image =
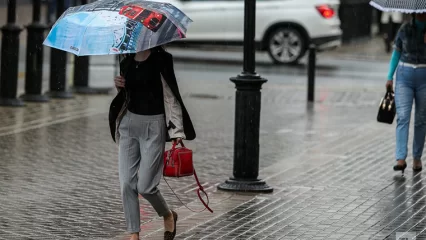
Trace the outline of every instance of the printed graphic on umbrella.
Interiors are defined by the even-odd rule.
[[[112,54],[133,53],[144,50],[173,41],[185,38],[187,29],[192,20],[181,11],[171,4],[167,3],[154,2],[137,0],[103,0],[84,5],[70,8],[57,20],[44,42],[45,45],[72,53],[79,56],[90,55],[103,55]]]
[[[166,19],[167,18],[163,15],[159,13],[151,11],[135,5],[128,5],[130,6],[125,6],[120,10],[119,14],[127,17],[138,22],[140,22],[146,27],[152,31],[155,32],[160,28]]]
[[[373,0],[371,1],[370,2],[370,6],[371,5],[379,10],[387,12],[392,11],[406,13],[422,13],[426,12],[426,0]]]

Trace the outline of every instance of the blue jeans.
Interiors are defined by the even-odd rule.
[[[405,160],[407,156],[408,149],[407,149],[409,133],[409,129],[413,100],[415,103],[414,135],[413,148],[413,158],[416,160],[421,160],[425,141],[426,127],[426,68],[422,67],[418,68],[414,68],[409,66],[400,66],[398,68],[396,77],[395,98],[397,118],[396,137],[396,160]]]

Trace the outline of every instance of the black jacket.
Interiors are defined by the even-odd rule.
[[[171,54],[164,51],[157,51],[151,53],[157,62],[158,66],[160,67],[160,71],[163,77],[173,94],[176,99],[179,103],[181,107],[182,111],[182,118],[184,131],[186,140],[191,140],[195,139],[196,135],[192,122],[188,113],[185,107],[181,96],[179,90],[177,82],[174,71],[173,62],[173,58]],[[111,103],[109,113],[109,122],[112,139],[116,142],[116,131],[122,116],[125,113],[128,99],[126,97],[127,94],[125,89],[121,89]],[[134,54],[127,54],[124,58],[120,63],[120,75],[125,76]],[[167,129],[174,127],[173,123],[169,122],[165,124],[167,125]],[[167,141],[171,140],[168,135]]]

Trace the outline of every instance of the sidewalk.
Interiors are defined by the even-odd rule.
[[[260,177],[274,188],[274,193],[262,195],[229,193],[216,190],[216,186],[231,176],[232,170],[235,88],[230,82],[184,78],[179,81],[183,97],[195,124],[198,136],[196,141],[186,143],[194,152],[196,169],[209,194],[214,213],[191,213],[176,199],[163,180],[160,187],[170,205],[179,212],[178,239],[368,239],[395,238],[396,231],[416,232],[424,240],[425,221],[424,178],[421,173],[414,175],[409,166],[405,179],[393,172],[394,127],[375,123],[377,103],[382,93],[352,89],[341,90],[339,86],[318,90],[317,103],[313,111],[306,108],[304,87],[269,81],[262,91],[262,113],[260,139]],[[117,148],[110,139],[107,121],[107,109],[112,96],[79,96],[73,100],[54,100],[47,104],[30,104],[24,109],[1,108],[0,149],[0,236],[0,240],[29,239],[39,240],[54,239],[101,239],[120,240],[126,238],[117,173]],[[162,239],[162,222],[142,198],[142,239]],[[194,191],[196,186],[192,178],[168,180],[184,202],[195,209],[201,208]],[[205,94],[215,95],[215,98],[198,98]]]
[[[384,47],[384,43],[382,37],[376,36],[372,38],[367,40],[362,40],[349,44],[330,52],[324,54],[328,57],[359,60],[378,61],[386,61],[386,62],[390,60],[391,54],[386,53]]]
[[[377,103],[383,93],[366,89],[359,77],[349,77],[347,82],[340,75],[327,74],[327,68],[319,69],[317,78],[329,78],[332,84],[325,86],[318,85],[314,110],[306,108],[306,91],[298,76],[286,73],[280,78],[270,73],[281,70],[268,68],[261,60],[262,73],[272,75],[262,89],[262,107],[260,141],[260,177],[274,188],[274,193],[258,195],[217,191],[216,187],[232,175],[235,95],[234,85],[229,82],[218,65],[195,66],[200,73],[178,72],[180,89],[197,131],[197,140],[186,144],[193,150],[197,172],[209,194],[214,213],[192,213],[178,201],[162,180],[160,188],[168,202],[179,214],[177,239],[301,239],[395,239],[399,232],[413,232],[417,239],[426,239],[425,173],[413,174],[410,162],[404,178],[393,172],[394,132],[395,124],[391,126],[376,123]],[[71,100],[54,100],[46,104],[29,104],[24,108],[0,108],[0,240],[44,240],[79,239],[126,240],[117,172],[117,148],[110,138],[106,114],[112,96],[79,96]],[[378,40],[373,38],[372,42],[345,47],[335,52],[323,53],[338,64],[340,58],[355,56],[357,59],[385,61],[381,56]],[[162,239],[162,219],[158,218],[146,201],[141,198],[142,232],[141,239],[153,240]],[[182,200],[192,208],[202,209],[195,192],[196,186],[192,178],[168,180]],[[111,85],[112,67],[93,66],[91,70],[91,83]],[[382,72],[371,74],[371,87],[381,80]],[[240,61],[237,53],[224,58],[236,62]],[[175,69],[182,69],[188,62],[179,62]],[[192,51],[180,52],[182,60]],[[288,82],[287,78],[295,78],[294,82]]]

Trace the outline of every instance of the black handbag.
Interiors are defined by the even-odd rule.
[[[381,100],[377,117],[377,121],[383,123],[392,124],[396,114],[396,109],[395,104],[394,93],[392,89],[388,89],[385,95]]]

